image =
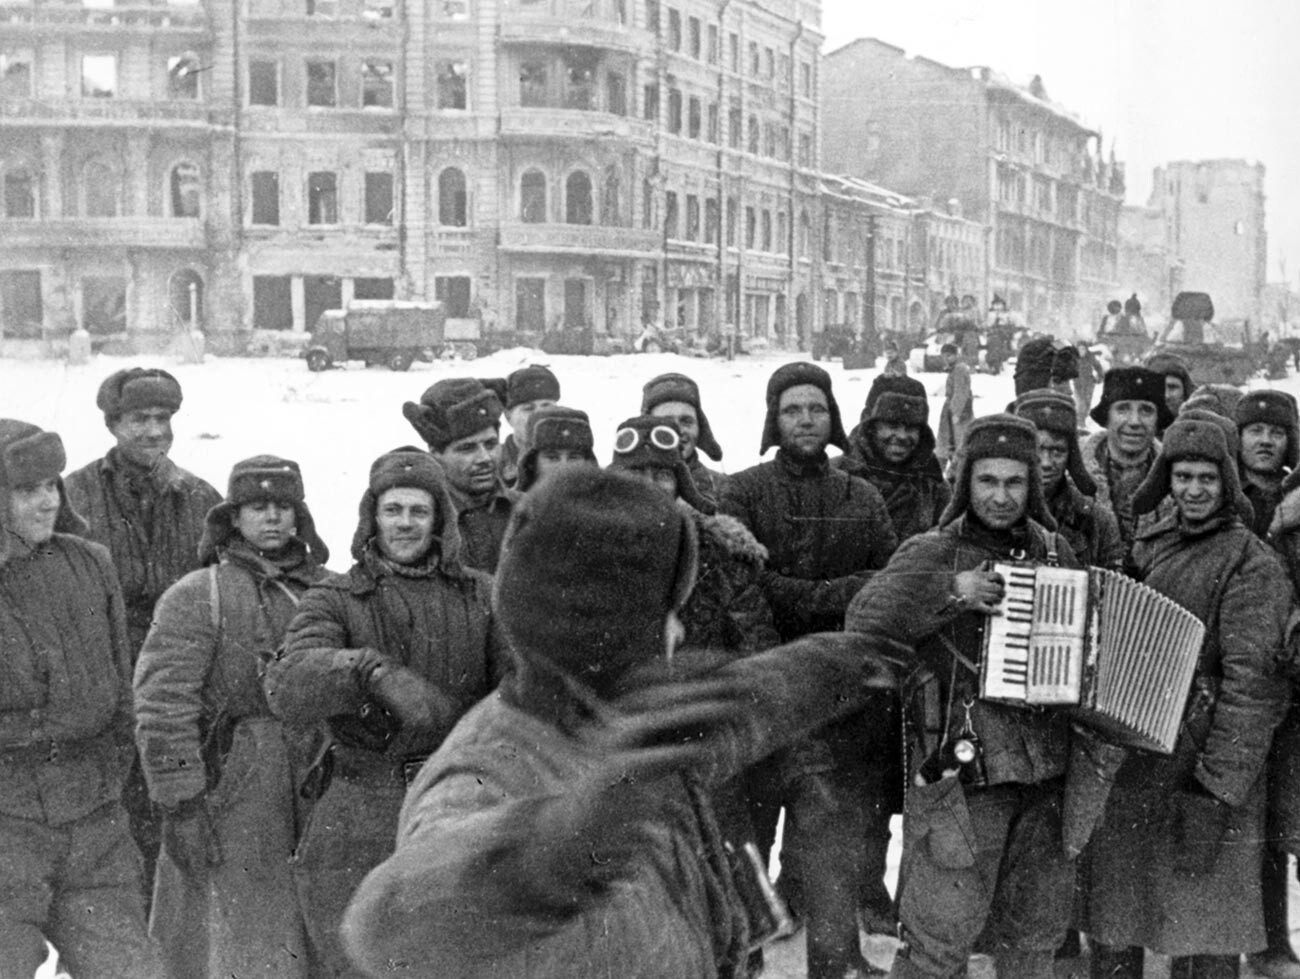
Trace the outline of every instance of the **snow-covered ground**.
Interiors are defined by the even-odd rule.
[[[307,498],[321,534],[333,552],[330,568],[343,571],[350,562],[348,550],[370,463],[378,455],[399,445],[421,443],[400,412],[403,401],[417,401],[424,389],[439,379],[455,376],[502,377],[522,365],[547,363],[561,381],[564,404],[586,410],[592,419],[598,459],[608,461],[616,424],[639,411],[642,384],[657,374],[675,370],[693,376],[701,387],[704,410],[726,455],[720,468],[733,473],[758,462],[767,380],[778,366],[806,356],[771,352],[726,362],[662,354],[601,357],[551,356],[535,350],[512,349],[472,362],[417,363],[408,374],[358,365],[315,375],[298,359],[208,359],[204,364],[178,364],[159,359],[95,357],[87,366],[69,366],[59,362],[0,360],[0,417],[19,418],[61,433],[72,470],[103,454],[113,441],[94,402],[99,383],[113,371],[130,366],[162,366],[179,378],[185,402],[173,421],[175,441],[171,456],[181,466],[199,474],[224,493],[228,474],[236,460],[267,452],[295,459],[303,469]],[[845,371],[836,363],[826,364],[847,429],[853,428],[877,371]],[[1014,396],[1011,365],[999,376],[973,376],[976,415],[1001,412]],[[791,979],[804,973],[801,938],[775,946],[769,955],[769,979]],[[929,391],[931,424],[937,431],[945,374],[914,374]],[[888,938],[868,938],[864,950],[877,965],[887,966],[894,946]],[[1300,396],[1300,376],[1278,382],[1253,381],[1251,387],[1275,386]],[[896,872],[898,827],[890,869]]]

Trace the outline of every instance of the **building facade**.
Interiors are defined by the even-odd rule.
[[[0,0],[0,178],[0,336],[5,342],[55,343],[79,326],[127,349],[156,349],[189,328],[202,329],[214,349],[243,349],[252,331],[300,332],[311,328],[320,312],[357,298],[442,299],[450,315],[478,317],[487,331],[579,330],[632,337],[648,322],[707,335],[728,329],[793,345],[823,326],[823,232],[819,165],[820,0],[679,0],[245,0],[227,5],[175,1],[116,7],[111,1]]]
[[[1259,321],[1262,311],[1262,295],[1266,281],[1267,239],[1265,228],[1264,166],[1243,160],[1177,161],[1155,168],[1148,207],[1163,219],[1164,243],[1171,266],[1181,272],[1180,288],[1209,293],[1213,299],[1218,323]]]
[[[988,68],[952,68],[874,39],[861,39],[823,58],[822,107],[826,169],[854,174],[912,196],[956,202],[966,216],[988,229],[981,306],[998,294],[1033,327],[1068,336],[1079,329],[1117,288],[1119,213],[1125,191],[1122,166],[1102,159],[1099,134],[1048,97],[1040,78],[1021,87]]]

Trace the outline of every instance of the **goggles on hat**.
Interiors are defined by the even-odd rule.
[[[679,433],[672,428],[664,425],[658,425],[651,428],[644,436],[640,430],[630,427],[621,428],[616,434],[614,448],[617,454],[629,454],[642,444],[643,437],[648,440],[650,445],[661,450],[669,451],[678,449],[682,443]]]

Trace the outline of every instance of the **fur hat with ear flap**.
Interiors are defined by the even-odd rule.
[[[413,446],[403,446],[379,456],[370,467],[368,487],[363,494],[358,507],[358,524],[352,540],[351,555],[358,562],[362,561],[371,542],[378,532],[377,507],[380,498],[388,489],[401,488],[423,489],[431,495],[435,509],[434,547],[438,552],[438,571],[449,577],[460,578],[466,576],[461,560],[461,540],[456,519],[448,519],[455,511],[447,489],[443,470],[436,460],[425,451]]]
[[[1129,366],[1113,368],[1104,374],[1101,399],[1090,413],[1091,419],[1103,428],[1107,428],[1111,406],[1120,401],[1146,401],[1155,407],[1157,415],[1157,429],[1162,430],[1170,424],[1174,417],[1166,402],[1164,375],[1143,367]]]
[[[962,451],[958,458],[958,470],[951,501],[941,517],[938,526],[942,528],[952,523],[968,510],[970,503],[970,481],[975,462],[984,459],[1007,459],[1025,463],[1028,469],[1029,489],[1027,504],[1027,516],[1050,531],[1054,531],[1057,525],[1045,502],[1040,479],[1037,445],[1037,429],[1029,420],[1009,414],[995,414],[977,418],[970,424]]]
[[[1208,410],[1227,418],[1236,420],[1236,408],[1244,393],[1240,388],[1226,384],[1205,384],[1196,388],[1180,407],[1180,413],[1194,409]]]
[[[1091,497],[1096,495],[1096,483],[1084,464],[1077,437],[1078,419],[1077,409],[1073,400],[1069,396],[1051,389],[1046,388],[1022,393],[1012,404],[1010,413],[1030,421],[1039,430],[1051,432],[1064,437],[1067,443],[1068,451],[1066,470],[1075,486],[1084,495]]]
[[[97,395],[97,405],[110,423],[126,412],[154,408],[163,408],[173,413],[179,410],[182,402],[181,386],[174,376],[162,369],[134,367],[117,371],[103,381]]]
[[[526,442],[528,448],[519,459],[517,488],[521,493],[531,488],[537,480],[537,458],[542,451],[562,449],[579,452],[593,464],[597,463],[594,451],[594,440],[587,412],[556,405],[538,408],[529,415],[526,427]]]
[[[690,405],[695,409],[699,430],[696,442],[698,449],[716,462],[723,458],[723,452],[714,435],[702,407],[698,384],[688,376],[678,373],[666,373],[653,378],[644,385],[641,413],[649,416],[658,405],[668,402],[682,402]]]
[[[234,535],[233,519],[242,505],[249,503],[269,501],[292,504],[295,512],[296,536],[307,548],[316,562],[323,565],[328,561],[329,551],[315,529],[314,520],[307,505],[300,468],[296,462],[271,455],[260,455],[236,463],[229,476],[228,489],[225,500],[209,510],[198,549],[200,562],[205,565],[218,559],[217,549]]]
[[[681,432],[675,421],[669,418],[644,415],[622,421],[616,430],[614,451],[608,468],[617,470],[663,469],[673,472],[676,478],[678,498],[702,514],[712,515],[717,509],[701,495],[681,454]]]
[[[18,487],[34,486],[51,479],[58,481],[59,507],[54,526],[55,533],[84,535],[88,529],[86,523],[73,509],[68,499],[61,475],[66,465],[66,455],[61,439],[56,433],[44,431],[37,426],[20,420],[0,418],[0,531],[0,566],[11,557],[11,533],[7,528],[9,517],[9,491]]]
[[[1236,458],[1223,428],[1217,420],[1180,417],[1166,431],[1160,454],[1133,498],[1134,513],[1141,514],[1154,511],[1170,492],[1173,463],[1186,460],[1203,460],[1217,464],[1224,489],[1224,506],[1233,506],[1238,514],[1251,514],[1253,509],[1241,489]]]
[[[403,415],[431,449],[440,452],[453,442],[473,435],[489,427],[499,428],[502,406],[495,393],[476,378],[449,378],[435,383],[423,393],[419,403],[407,402],[402,406]]]
[[[765,454],[770,448],[780,445],[780,432],[778,422],[780,400],[785,391],[795,386],[810,385],[822,390],[826,398],[831,421],[830,443],[847,452],[849,448],[849,441],[842,423],[840,411],[833,393],[830,375],[819,366],[806,362],[798,362],[780,366],[772,375],[768,382],[766,394],[766,413],[759,455]]]
[[[1236,404],[1235,419],[1239,433],[1251,424],[1264,423],[1284,429],[1288,437],[1283,461],[1286,469],[1295,469],[1300,455],[1300,421],[1297,414],[1297,401],[1291,394],[1272,389],[1247,392]]]
[[[505,537],[494,586],[493,607],[514,651],[520,683],[525,686],[557,673],[583,684],[600,696],[609,696],[634,669],[664,656],[667,614],[683,607],[694,586],[698,559],[695,521],[659,488],[625,473],[571,466],[540,483],[516,504]]]

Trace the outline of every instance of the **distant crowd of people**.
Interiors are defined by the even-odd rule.
[[[32,976],[52,942],[75,979],[227,977],[755,977],[767,942],[805,927],[809,979],[859,979],[884,972],[862,955],[860,931],[897,935],[894,979],[957,979],[974,953],[991,954],[1000,979],[1051,979],[1054,960],[1086,935],[1092,979],[1141,979],[1145,949],[1172,956],[1174,979],[1236,979],[1243,954],[1268,979],[1300,979],[1287,924],[1288,856],[1300,852],[1300,662],[1293,653],[1300,571],[1300,417],[1288,393],[1195,384],[1176,359],[1102,372],[1081,350],[1044,340],[1021,348],[1007,410],[976,417],[967,365],[955,346],[937,434],[924,384],[892,370],[877,376],[854,425],[846,426],[828,373],[813,363],[785,363],[767,381],[759,465],[726,476],[698,383],[680,372],[652,377],[600,463],[588,414],[563,402],[560,378],[537,364],[500,379],[444,378],[400,409],[421,442],[378,454],[362,487],[348,570],[331,574],[299,466],[287,457],[256,455],[233,466],[224,495],[169,458],[182,386],[161,368],[122,369],[103,381],[96,402],[115,445],[71,474],[58,434],[0,418],[0,979]],[[984,633],[1007,593],[994,561],[1109,569],[1135,578],[1194,614],[1206,627],[1177,741],[1169,754],[1134,747],[1059,709],[1009,704],[980,694]],[[891,816],[903,814],[899,888],[885,886]],[[784,812],[780,875],[773,890],[765,874]]]

